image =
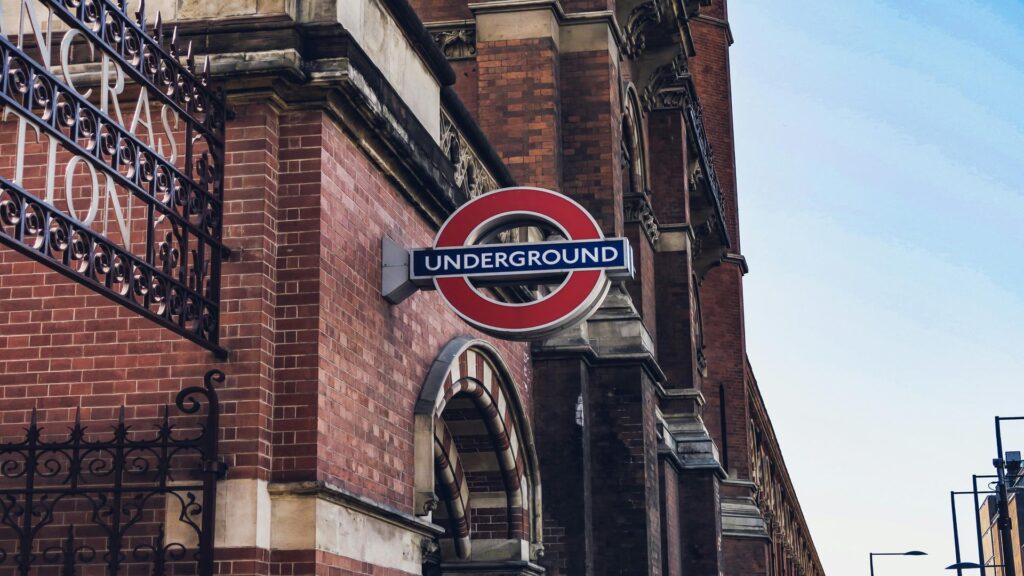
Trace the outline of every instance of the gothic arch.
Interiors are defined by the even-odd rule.
[[[458,337],[448,343],[431,366],[415,408],[415,511],[446,527],[446,533],[440,542],[443,562],[478,561],[530,561],[542,550],[540,481],[532,431],[514,379],[498,352],[487,342],[469,337]]]

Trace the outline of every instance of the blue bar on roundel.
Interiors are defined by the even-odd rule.
[[[605,270],[612,279],[628,279],[633,277],[632,253],[627,239],[622,238],[613,239],[533,243],[525,244],[491,244],[449,248],[412,250],[410,256],[411,280],[423,282],[438,277],[469,277],[480,280],[514,280],[556,275],[577,270]]]

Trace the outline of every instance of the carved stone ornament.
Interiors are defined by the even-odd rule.
[[[442,111],[441,120],[441,148],[444,152],[453,166],[455,175],[455,183],[466,192],[470,199],[498,188],[497,181],[484,165],[465,137],[461,134],[448,114]]]
[[[655,25],[662,20],[661,0],[645,0],[633,8],[623,28],[623,36],[624,40],[623,51],[626,55],[635,58],[642,54],[646,47],[645,27]]]
[[[686,55],[680,51],[670,62],[655,69],[643,91],[642,98],[642,104],[647,111],[655,109],[654,104],[658,93],[665,89],[670,89],[680,87],[689,89],[688,82],[692,83]]]
[[[635,195],[624,198],[624,220],[627,222],[636,222],[641,224],[642,228],[652,243],[656,243],[660,234],[658,226],[658,222],[647,194]]]
[[[446,57],[451,60],[468,59],[473,58],[477,55],[476,42],[476,29],[472,25],[446,28],[431,29],[430,32],[435,42]]]

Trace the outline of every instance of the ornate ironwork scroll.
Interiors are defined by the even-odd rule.
[[[39,0],[49,13],[37,16],[27,2],[21,12],[23,35],[14,41],[0,35],[0,98],[8,135],[18,131],[18,153],[16,173],[0,175],[0,241],[124,306],[225,357],[227,352],[219,345],[221,263],[225,250],[222,240],[225,105],[223,93],[210,88],[209,58],[199,73],[191,49],[179,50],[175,30],[167,39],[159,15],[153,33],[147,32],[144,0],[132,19],[125,0]],[[27,130],[49,143],[45,180],[24,177]],[[50,63],[54,39],[39,29],[43,19],[59,18],[70,28],[60,43],[60,63]],[[102,80],[89,90],[75,86],[69,69],[92,66]],[[133,110],[122,111],[116,95],[125,93],[125,78],[134,82]],[[73,61],[74,46],[99,58],[95,63]],[[28,55],[25,39],[35,39],[42,64]],[[58,177],[63,176],[63,197],[56,192]],[[145,232],[133,237],[140,224]]]
[[[126,423],[124,406],[111,433],[96,435],[82,425],[78,412],[68,434],[50,441],[44,428],[38,424],[35,410],[22,441],[0,444],[0,570],[21,576],[94,574],[119,575],[213,574],[216,482],[227,469],[218,459],[219,405],[214,383],[224,382],[224,374],[215,370],[206,373],[205,384],[180,390],[174,404],[183,417],[172,419],[167,407],[155,433],[138,432]]]

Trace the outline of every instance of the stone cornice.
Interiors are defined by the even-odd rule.
[[[743,275],[749,274],[749,266],[745,257],[739,254],[727,253],[723,259],[723,263],[733,264],[739,267]]]
[[[287,18],[236,19],[217,27],[182,25],[178,35],[203,47],[204,53],[213,55],[213,73],[228,92],[230,103],[264,102],[283,110],[302,108],[323,109],[339,120],[355,142],[392,180],[418,210],[436,226],[469,197],[456,182],[454,167],[439,145],[359,45],[337,24],[299,24]],[[514,185],[512,177],[451,88],[442,87],[440,98],[441,104],[461,135],[500,186]]]
[[[566,15],[564,10],[559,0],[496,0],[492,1],[468,3],[468,8],[475,14],[501,12],[517,12],[529,10],[544,9],[548,9],[554,12],[559,19],[564,19]]]

